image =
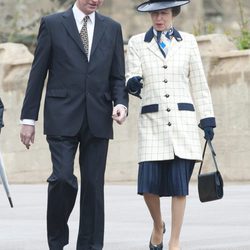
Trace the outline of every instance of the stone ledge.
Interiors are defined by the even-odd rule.
[[[0,43],[0,64],[20,65],[21,64],[31,64],[33,60],[33,56],[26,46],[22,44],[18,43]]]
[[[241,57],[250,56],[250,49],[246,50],[232,50],[227,52],[223,52],[218,56],[220,60],[221,59],[232,58],[238,57]]]
[[[220,34],[211,34],[207,35],[197,36],[196,39],[200,49],[202,55],[217,57],[218,57],[218,53],[232,51],[230,50],[235,50],[236,48],[233,42],[230,41],[226,35]]]

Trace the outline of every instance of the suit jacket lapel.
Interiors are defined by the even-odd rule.
[[[104,20],[104,19],[101,15],[96,12],[95,19],[95,24],[93,38],[92,46],[91,50],[91,54],[90,58],[94,53],[97,47],[99,42],[100,42],[102,36],[103,36],[106,26]]]
[[[82,42],[79,34],[75,20],[73,13],[72,8],[71,8],[63,14],[63,17],[62,22],[66,29],[69,34],[76,44],[77,44],[84,54],[86,56]]]

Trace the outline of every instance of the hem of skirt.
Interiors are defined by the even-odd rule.
[[[159,158],[161,159],[157,158],[144,159],[140,159],[138,160],[138,164],[146,162],[155,162],[160,161],[158,162],[166,161],[170,161],[175,159],[175,157],[173,158]],[[181,157],[177,155],[174,155],[181,159],[186,160],[195,161],[195,163],[199,163],[202,162],[202,158],[192,157],[191,158],[187,157],[188,158],[184,157]]]
[[[188,196],[189,194],[190,193],[178,194],[171,194],[167,193],[169,194],[163,193],[165,194],[159,193],[161,194],[157,193],[155,193],[146,191],[144,192],[137,192],[138,195],[144,195],[144,193],[150,193],[148,194],[158,195],[160,197],[177,197],[181,196],[179,197]]]

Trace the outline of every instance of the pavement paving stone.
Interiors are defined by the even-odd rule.
[[[182,234],[182,250],[250,250],[250,183],[239,184],[235,183],[226,183],[225,188],[225,194],[222,200],[206,203],[201,203],[198,198],[197,189],[197,185],[194,181],[190,186],[190,194],[188,198],[184,223]],[[0,184],[0,250],[44,250],[48,249],[46,238],[46,205],[47,187],[45,183],[44,185],[11,185],[11,192],[14,204],[14,209],[10,208],[2,186]],[[136,184],[106,184],[105,191],[106,223],[105,232],[105,245],[104,250],[148,250],[148,244],[152,229],[151,227],[152,223],[141,196],[136,195]],[[78,230],[79,194],[76,204],[69,221],[70,233],[70,244],[63,249],[67,250],[75,250],[76,239]],[[170,227],[170,218],[171,198],[162,198],[162,209],[163,217],[166,223],[167,231],[164,237],[165,250],[167,245]]]

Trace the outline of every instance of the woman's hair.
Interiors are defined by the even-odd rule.
[[[176,6],[178,7],[173,7],[172,9],[172,13],[174,17],[178,15],[181,11],[181,6]]]

